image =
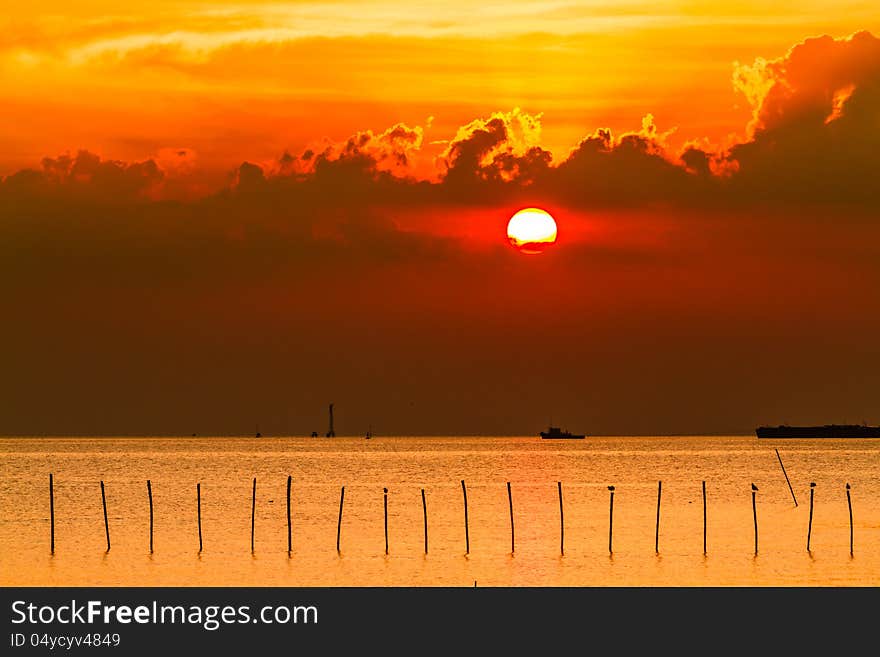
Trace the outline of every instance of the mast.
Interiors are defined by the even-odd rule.
[[[329,428],[327,434],[326,432],[326,437],[335,437],[334,425],[333,414],[333,410],[334,404],[330,402],[329,407]]]

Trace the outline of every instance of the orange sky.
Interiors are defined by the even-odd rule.
[[[758,423],[880,421],[880,188],[880,10],[875,3],[519,2],[130,2],[50,0],[8,8],[0,21],[0,335],[0,433],[219,433],[306,434],[323,428],[326,403],[335,402],[339,433],[414,434],[536,434],[550,418],[590,434],[749,433]],[[540,255],[519,254],[506,242],[506,222],[521,207],[546,208],[559,222],[559,240]]]
[[[644,0],[569,2],[508,1],[504,2],[306,2],[166,0],[122,3],[108,0],[58,1],[11,4],[0,18],[0,176],[39,162],[40,158],[85,148],[109,158],[132,160],[161,157],[168,149],[191,149],[201,169],[224,173],[244,160],[263,162],[327,139],[338,141],[359,130],[381,131],[398,122],[425,127],[424,173],[440,148],[430,142],[450,139],[458,127],[492,112],[517,107],[542,117],[541,144],[560,157],[599,126],[621,131],[637,129],[644,114],[652,112],[660,131],[672,130],[671,143],[705,139],[717,144],[743,132],[751,108],[730,82],[735,63],[783,56],[790,46],[812,35],[845,36],[860,29],[877,29],[880,12],[874,2],[653,2]]]

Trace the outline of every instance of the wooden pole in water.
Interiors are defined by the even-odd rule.
[[[201,514],[201,502],[200,487],[200,483],[197,483],[197,512],[198,524],[199,546],[199,552],[201,553],[203,549],[202,533]]]
[[[706,482],[702,480],[703,513],[703,539],[704,555],[707,554],[707,510],[706,487]]]
[[[753,515],[754,521],[755,551],[755,555],[759,554],[758,553],[758,528],[756,508],[756,493],[758,489],[753,483],[751,484],[752,494]]]
[[[383,488],[384,500],[384,522],[385,544],[385,552],[386,556],[389,552],[388,537],[388,491],[387,487]]]
[[[151,481],[147,479],[147,487],[149,503],[150,515],[150,553],[154,552],[153,551],[153,503],[151,485]]]
[[[337,552],[340,552],[340,547],[341,525],[343,512],[344,496],[344,491],[346,487],[342,486],[341,491],[340,503],[339,510],[337,532]]]
[[[511,553],[513,554],[515,550],[515,541],[514,518],[512,500],[511,484],[508,480],[507,484],[507,488],[509,504],[510,521],[511,531]]]
[[[557,483],[558,488],[558,492],[560,511],[560,549],[561,555],[564,555],[564,512],[563,505],[562,486],[560,480]]]
[[[51,554],[54,554],[55,541],[54,532],[54,499],[53,476],[50,472],[49,477],[50,509],[50,548]]]
[[[609,553],[613,553],[612,546],[613,524],[613,503],[615,486],[611,485],[607,487],[610,492],[610,498],[609,521]]]
[[[849,512],[850,532],[850,554],[853,555],[853,523],[852,510],[850,488],[850,484],[846,482],[846,492]]]
[[[464,507],[465,530],[466,546],[466,554],[469,554],[469,540],[468,517],[467,492],[466,491],[465,481],[461,479],[461,485],[463,493]]]
[[[807,547],[807,551],[810,552],[811,530],[813,514],[814,498],[814,490],[816,485],[813,481],[810,484],[810,509],[808,526]]]
[[[429,553],[428,552],[428,528],[427,515],[425,493],[425,491],[422,487],[421,494],[423,507],[424,525],[424,536],[425,554]]]
[[[287,488],[286,492],[287,512],[288,546],[288,553],[292,552],[292,535],[291,512],[291,491],[292,477],[289,475],[287,479]]]
[[[253,479],[252,496],[252,512],[251,535],[251,549],[252,553],[254,552],[255,544],[254,544],[255,526],[255,512],[256,490],[256,478]]]
[[[110,547],[110,540],[108,518],[107,513],[105,492],[105,488],[103,480],[100,482],[102,498],[102,502],[104,517],[105,529],[107,544],[107,550],[109,553]]]
[[[655,540],[655,553],[659,553],[659,534],[660,512],[661,497],[662,487],[662,481],[658,481],[658,491],[657,510],[656,517]]]
[[[779,454],[778,449],[775,449],[776,453],[784,475],[788,484],[796,508],[798,505],[791,483],[788,477],[786,472],[780,455]]]

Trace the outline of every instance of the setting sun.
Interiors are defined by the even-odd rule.
[[[507,235],[510,243],[524,253],[533,254],[541,253],[546,247],[554,243],[557,238],[557,226],[555,221],[549,213],[539,208],[525,208],[515,213],[511,218],[507,227]]]

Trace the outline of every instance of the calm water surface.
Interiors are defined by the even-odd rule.
[[[880,586],[880,440],[759,440],[753,437],[601,437],[575,441],[548,441],[530,437],[218,438],[0,438],[0,584],[7,586],[190,586],[474,586],[606,586]],[[53,474],[55,494],[55,555],[50,554],[49,472]],[[287,552],[286,484],[292,475],[292,553]],[[154,508],[154,552],[149,552],[148,478],[152,485]],[[111,547],[107,552],[100,484],[105,483]],[[201,483],[203,552],[199,553],[196,484]],[[335,550],[341,487],[345,487],[340,553]],[[756,550],[751,483],[757,485],[758,554]],[[388,555],[385,551],[383,487],[388,487]],[[252,478],[257,480],[253,553],[251,549]],[[515,535],[512,551],[507,481],[512,489]],[[466,537],[461,479],[466,481],[469,525]],[[851,484],[853,554],[850,550],[850,519],[845,484]],[[563,484],[564,536],[560,535],[559,481]],[[706,484],[706,554],[703,549],[703,480]],[[816,482],[809,551],[810,482]],[[425,546],[422,488],[427,504],[428,553]],[[774,449],[778,449],[797,500],[796,505]],[[656,537],[658,482],[662,482],[659,533]],[[612,514],[608,486],[615,486]]]

